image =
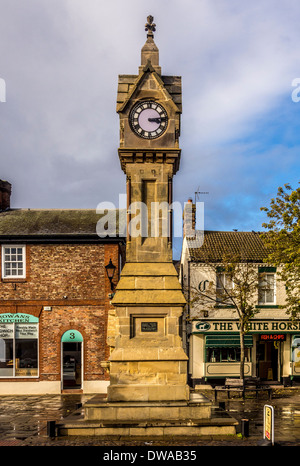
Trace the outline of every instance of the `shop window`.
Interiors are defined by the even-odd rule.
[[[26,263],[25,250],[25,246],[15,245],[14,246],[10,245],[2,245],[2,278],[26,278]]]
[[[262,305],[273,304],[275,304],[275,274],[273,273],[264,273],[259,276],[258,291],[258,303]]]
[[[292,339],[292,362],[296,363],[295,364],[295,367],[300,367],[300,335],[294,335]]]
[[[0,377],[38,377],[38,323],[3,322],[3,319],[0,323]]]
[[[239,347],[234,347],[214,348],[208,347],[206,350],[206,362],[217,362],[221,363],[236,362],[241,362],[241,351]],[[251,357],[251,353],[250,348],[245,348],[245,362],[249,362]]]

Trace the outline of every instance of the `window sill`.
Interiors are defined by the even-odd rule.
[[[22,283],[27,281],[26,277],[24,278],[3,278],[0,280],[4,283]]]
[[[0,381],[5,381],[6,379],[10,381],[12,380],[27,379],[25,380],[39,379],[39,375],[31,375],[33,376],[27,375],[21,375],[17,376],[0,376]]]
[[[281,307],[279,305],[271,304],[261,304],[254,306],[257,308],[267,309],[268,308],[277,308]]]
[[[235,309],[235,306],[233,305],[220,304],[216,304],[214,307],[217,309]]]

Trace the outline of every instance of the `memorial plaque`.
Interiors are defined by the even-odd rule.
[[[157,322],[141,322],[141,332],[157,332]]]

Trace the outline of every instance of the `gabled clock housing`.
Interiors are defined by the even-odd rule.
[[[120,120],[120,136],[119,153],[122,169],[126,172],[125,165],[143,157],[144,161],[146,151],[148,160],[151,152],[152,160],[156,161],[156,155],[154,151],[158,154],[159,158],[163,158],[174,164],[174,174],[179,169],[180,153],[179,145],[180,127],[180,118],[182,109],[181,98],[181,77],[177,76],[162,76],[155,69],[149,60],[146,65],[140,68],[140,75],[119,75],[117,103],[117,110]],[[159,126],[161,131],[145,136],[144,133],[138,134],[133,125],[134,114],[134,110],[144,104],[152,103],[163,110],[163,118],[166,118],[166,125]]]

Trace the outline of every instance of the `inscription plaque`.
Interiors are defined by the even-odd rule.
[[[157,322],[141,322],[141,332],[157,332]]]

